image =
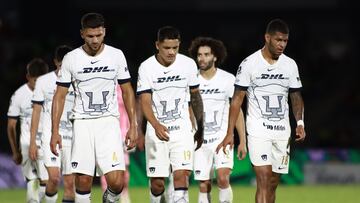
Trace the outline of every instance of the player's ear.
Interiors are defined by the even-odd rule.
[[[84,32],[83,29],[80,29],[80,35],[82,39],[84,39],[83,32]]]
[[[159,41],[156,41],[155,44],[157,50],[159,50]]]
[[[218,60],[216,59],[218,58],[214,57],[214,62]]]
[[[271,38],[270,34],[266,33],[265,35],[265,39],[266,43],[269,43],[270,42],[270,38]]]

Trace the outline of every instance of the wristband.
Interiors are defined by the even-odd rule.
[[[304,126],[304,121],[302,120],[298,120],[297,122],[297,126],[301,125]]]

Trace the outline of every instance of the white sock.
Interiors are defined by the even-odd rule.
[[[164,192],[164,190],[160,195],[159,193],[156,197],[150,190],[150,203],[161,203],[161,201],[163,198],[162,199]]]
[[[116,193],[112,191],[108,186],[107,188],[103,195],[103,203],[113,203],[118,202],[120,198],[120,195],[121,191],[120,193]]]
[[[232,203],[233,198],[233,194],[231,186],[230,186],[227,188],[223,189],[219,188],[219,202],[222,203]]]
[[[199,192],[198,203],[211,203],[211,197],[210,193],[205,193]]]
[[[45,196],[45,202],[48,203],[56,203],[58,197],[58,193],[57,192],[54,194],[50,194],[46,193]]]
[[[39,198],[40,202],[45,198],[46,184],[42,185],[40,183],[39,190]]]
[[[76,191],[75,194],[75,202],[78,203],[91,203],[91,193],[90,191],[86,192],[80,192],[79,194],[79,191]]]
[[[120,196],[120,202],[123,203],[131,203],[129,194],[128,193],[128,192],[123,191]]]
[[[35,180],[31,180],[27,181],[27,193],[26,198],[28,203],[36,202],[40,202],[39,199],[39,189],[38,180],[34,179]]]
[[[181,189],[175,189],[173,195],[173,202],[178,203],[188,203],[189,201],[188,191],[187,188],[183,188]]]

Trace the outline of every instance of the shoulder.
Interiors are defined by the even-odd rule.
[[[284,54],[283,54],[279,57],[281,57],[281,61],[282,60],[284,65],[289,66],[296,69],[297,68],[297,64],[296,64],[295,60]]]
[[[122,50],[118,48],[105,44],[104,50],[108,53],[118,55],[120,55],[124,56],[124,54]]]
[[[54,74],[54,71],[51,71],[47,73],[38,77],[36,83],[42,83],[47,81],[52,78],[53,78]]]
[[[196,65],[196,62],[191,58],[185,55],[178,53],[176,59],[178,62],[184,63],[188,63],[192,64],[195,63]]]

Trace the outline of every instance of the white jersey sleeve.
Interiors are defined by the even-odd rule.
[[[190,64],[190,69],[191,73],[190,71],[189,86],[191,88],[195,88],[199,87],[199,81],[198,74],[199,74],[196,63],[194,62],[196,61],[192,61]]]
[[[146,73],[146,68],[145,68],[143,63],[142,63],[139,68],[138,72],[137,89],[137,94],[140,94],[144,92],[151,92],[152,90],[150,81],[149,74]]]
[[[129,70],[127,66],[127,62],[125,57],[122,51],[119,51],[119,53],[118,60],[119,58],[118,64],[119,68],[118,69],[118,83],[121,84],[125,83],[130,81],[131,77],[130,76]]]
[[[243,87],[245,88],[250,86],[251,80],[251,68],[250,64],[247,59],[244,59],[241,63],[238,69],[236,77],[235,84],[237,86]]]
[[[292,74],[290,75],[289,88],[292,89],[297,89],[302,87],[302,85],[299,74],[298,67],[295,61],[292,60],[291,66],[290,66],[292,69]]]

